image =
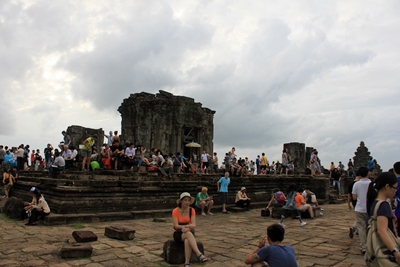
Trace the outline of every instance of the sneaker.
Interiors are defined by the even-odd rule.
[[[349,230],[349,237],[352,239],[354,236],[354,232],[353,227],[350,227]]]
[[[279,226],[280,224],[283,228],[285,225],[283,222],[279,222]]]
[[[210,215],[215,215],[213,213],[209,212],[207,213]]]
[[[281,215],[281,219],[285,219],[285,216]]]
[[[323,208],[320,208],[320,211],[323,211]]]
[[[6,195],[3,195],[2,198],[6,198]]]
[[[205,216],[206,216],[206,214],[204,212],[200,215]]]
[[[301,221],[300,226],[303,226],[307,224],[306,222],[302,222]]]
[[[323,213],[322,212],[319,213],[322,217]]]

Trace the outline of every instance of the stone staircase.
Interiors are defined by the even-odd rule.
[[[131,219],[165,217],[169,217],[181,192],[189,191],[193,197],[205,186],[209,188],[208,194],[214,197],[215,204],[212,212],[221,212],[220,195],[216,190],[216,184],[220,176],[200,174],[177,174],[169,178],[160,177],[157,172],[142,173],[127,171],[109,171],[100,170],[93,172],[71,171],[62,173],[58,178],[47,178],[46,173],[38,171],[22,171],[11,195],[30,202],[31,197],[28,192],[31,187],[35,186],[42,192],[52,211],[50,215],[44,219],[47,224],[68,224],[88,222],[96,222]],[[229,187],[228,203],[231,203],[230,208],[234,205],[235,196],[242,186],[247,187],[247,192],[252,201],[251,208],[264,208],[270,198],[270,192],[276,187],[287,188],[289,184],[294,183],[304,186],[311,185],[319,200],[328,201],[329,184],[326,178],[314,178],[299,175],[286,177],[287,176],[261,175],[259,176],[250,176],[246,178],[231,177],[231,183]],[[232,209],[233,213],[237,209]]]

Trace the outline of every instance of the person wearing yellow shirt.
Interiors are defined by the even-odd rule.
[[[262,153],[262,156],[260,162],[261,173],[264,174],[266,173],[267,163],[267,156],[266,158],[265,153]]]

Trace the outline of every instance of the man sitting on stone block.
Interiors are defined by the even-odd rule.
[[[281,225],[277,224],[272,224],[267,229],[267,236],[262,236],[259,241],[257,248],[247,255],[244,261],[247,264],[251,264],[252,267],[262,267],[266,266],[273,267],[298,267],[296,260],[295,252],[292,246],[285,245],[282,243],[284,236],[285,230]],[[269,246],[265,246],[266,241],[268,240]]]
[[[204,211],[205,207],[209,208],[207,214],[209,215],[213,215],[213,213],[211,213],[211,210],[213,206],[214,202],[212,199],[212,196],[209,196],[207,192],[208,192],[208,188],[207,187],[203,187],[201,191],[196,196],[196,204],[195,204],[197,208],[201,209],[201,214],[202,216],[206,216],[206,214]]]
[[[235,202],[236,206],[244,208],[245,210],[249,210],[250,208],[251,199],[248,196],[247,198],[246,189],[245,187],[242,187],[240,191],[237,192]]]

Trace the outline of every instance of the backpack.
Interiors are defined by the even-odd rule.
[[[377,212],[380,206],[383,201],[379,200],[376,204],[373,213],[368,222],[367,237],[367,247],[366,252],[364,258],[368,267],[391,267],[400,266],[394,261],[396,260],[392,261],[394,257],[386,246],[382,241],[379,236],[377,230]],[[387,231],[390,238],[396,246],[396,247],[400,247],[400,239],[395,236],[392,231],[388,227]],[[393,223],[393,224],[395,228],[395,224]]]
[[[284,205],[286,201],[284,193],[280,191],[279,191],[274,194],[274,200],[275,204],[280,205]]]

